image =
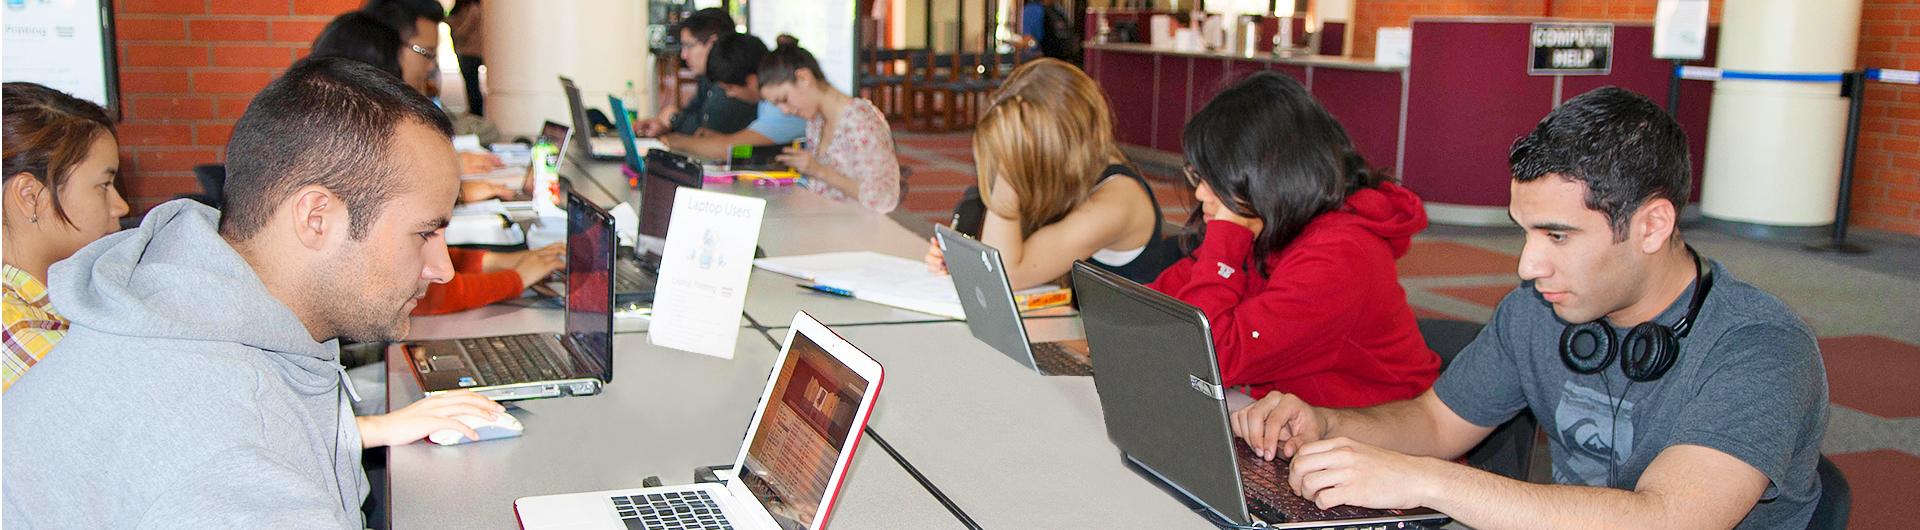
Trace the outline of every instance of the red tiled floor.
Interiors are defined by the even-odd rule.
[[[1470,320],[1464,318],[1414,305],[1412,309],[1417,319],[1467,320]]]
[[[961,172],[938,169],[928,169],[916,168],[915,172],[909,179],[913,186],[965,186],[975,184],[976,178],[972,172]]]
[[[902,207],[911,212],[930,214],[944,212],[951,212],[954,206],[962,196],[962,191],[956,190],[923,190],[917,187],[911,189]]]
[[[1819,344],[1828,373],[1830,398],[1835,403],[1885,418],[1920,417],[1920,402],[1913,389],[1914,381],[1920,380],[1920,347],[1880,336],[1855,336],[1819,338]]]
[[[1442,241],[1415,241],[1409,253],[1398,261],[1398,270],[1402,277],[1421,277],[1506,274],[1517,275],[1518,257],[1457,243]]]
[[[1484,306],[1489,309],[1496,307],[1502,299],[1515,289],[1515,285],[1500,285],[1494,286],[1459,287],[1429,289],[1438,294]],[[1403,269],[1402,276],[1407,275]]]
[[[1920,503],[1915,503],[1914,484],[1920,484],[1920,457],[1893,450],[1872,451],[1829,456],[1842,471],[1852,491],[1850,528],[1869,529],[1907,527],[1920,518]]]

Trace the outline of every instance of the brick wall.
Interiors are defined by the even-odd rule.
[[[363,0],[114,0],[114,18],[123,109],[119,132],[122,156],[123,191],[137,214],[177,195],[199,191],[190,169],[195,165],[224,161],[224,148],[233,125],[255,93],[296,58],[304,56],[313,38],[334,15],[357,8]]]
[[[1920,86],[1869,83],[1865,99],[1851,213],[1853,226],[1920,236]],[[1860,66],[1914,70],[1920,70],[1920,5],[1910,0],[1865,0],[1858,53]]]

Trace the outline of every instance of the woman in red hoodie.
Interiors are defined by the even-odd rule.
[[[1410,237],[1428,225],[1420,198],[1381,174],[1369,170],[1340,124],[1293,79],[1272,72],[1256,74],[1222,91],[1187,123],[1183,137],[1188,179],[1203,207],[1189,219],[1189,233],[1200,234],[1200,245],[1149,286],[1202,309],[1209,316],[1223,381],[1258,398],[1275,389],[1292,393],[1317,406],[1356,407],[1415,397],[1430,387],[1438,375],[1439,359],[1424,343],[1397,277],[1395,259],[1408,251]]]

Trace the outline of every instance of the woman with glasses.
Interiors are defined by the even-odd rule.
[[[1083,259],[1144,284],[1179,256],[1173,240],[1161,238],[1159,207],[1146,180],[1133,169],[1114,141],[1112,116],[1105,97],[1093,80],[1073,65],[1053,58],[1026,62],[1013,71],[977,124],[972,140],[981,200],[986,211],[980,226],[979,240],[999,250],[1012,288],[1023,289],[1054,281],[1071,270],[1073,262]],[[931,246],[925,260],[934,271],[945,271],[944,257],[937,244]]]
[[[1187,227],[1200,241],[1189,256],[1172,265],[1149,286],[1200,308],[1208,315],[1224,384],[1245,387],[1255,399],[1275,390],[1295,394],[1315,406],[1356,407],[1412,398],[1427,390],[1438,376],[1439,359],[1425,344],[1397,276],[1394,260],[1408,252],[1411,236],[1428,226],[1421,199],[1380,173],[1369,169],[1340,124],[1293,79],[1267,71],[1252,76],[1223,91],[1187,122],[1183,137],[1187,177],[1203,207],[1192,214]]]

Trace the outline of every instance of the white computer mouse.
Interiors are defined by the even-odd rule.
[[[437,431],[427,436],[430,442],[441,445],[452,445],[503,438],[516,437],[522,435],[524,429],[521,423],[512,414],[500,413],[496,419],[491,421],[477,416],[467,415],[455,417],[474,430],[479,436],[478,440],[470,439],[463,433],[450,429]]]

